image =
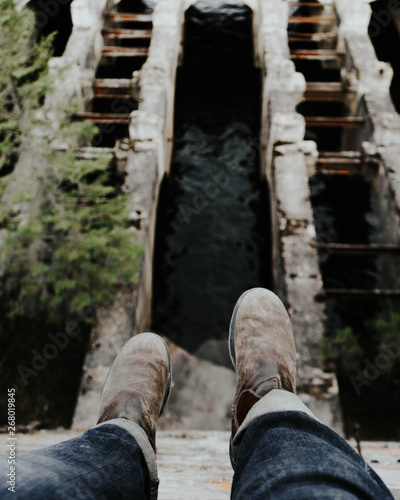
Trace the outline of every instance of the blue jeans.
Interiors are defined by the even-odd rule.
[[[321,499],[325,500],[338,499],[342,500],[359,499],[384,500],[393,498],[381,480],[364,461],[342,438],[325,426],[304,413],[296,411],[268,413],[255,419],[245,431],[240,447],[231,495],[234,500],[254,499],[301,500]],[[30,500],[146,499],[148,477],[146,463],[135,439],[129,432],[115,425],[104,425],[88,431],[82,436],[45,449],[17,455],[16,493],[12,498]],[[6,498],[7,488],[3,486],[0,493],[0,499]]]
[[[392,495],[379,477],[364,461],[362,457],[349,446],[347,442],[332,430],[304,413],[295,411],[269,413],[259,417],[252,422],[244,434],[241,444],[234,476],[232,491],[232,500],[258,499],[291,500],[350,500],[361,499],[380,500],[393,499]]]
[[[140,449],[134,437],[125,430],[115,425],[105,425],[101,427],[91,429],[79,437],[44,449],[17,454],[16,465],[16,483],[15,494],[7,491],[7,486],[3,484],[0,493],[0,498],[24,500],[69,500],[144,499],[147,478],[147,469]],[[2,471],[7,470],[9,466],[1,467]],[[6,473],[2,472],[3,478]]]

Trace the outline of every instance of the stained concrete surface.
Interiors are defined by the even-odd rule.
[[[233,475],[228,454],[229,432],[177,431],[159,431],[157,435],[157,457],[160,481],[159,500],[185,500],[189,498],[195,500],[221,500],[230,498],[231,483]],[[362,442],[362,448],[363,456],[380,476],[391,490],[395,500],[400,500],[400,442]],[[38,431],[31,434],[19,435],[17,453],[29,451],[48,446],[79,436],[80,432],[61,430],[54,431]],[[1,455],[6,455],[6,436],[4,433],[1,437]],[[350,441],[350,445],[355,447],[355,441]]]

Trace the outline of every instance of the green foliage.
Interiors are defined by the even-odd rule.
[[[398,343],[398,337],[400,330],[400,312],[393,311],[389,314],[380,316],[368,321],[365,325],[366,337],[365,342],[361,343],[362,336],[351,327],[347,327],[337,330],[333,337],[325,337],[320,344],[320,356],[323,361],[333,361],[337,363],[338,370],[345,376],[352,374],[357,374],[361,375],[365,367],[365,359],[373,360],[380,352],[385,352],[385,346],[394,343]],[[399,360],[391,359],[391,364],[385,371],[390,372]]]
[[[133,242],[133,233],[129,229],[124,195],[114,196],[115,188],[112,184],[112,171],[108,166],[108,159],[80,160],[76,148],[63,152],[50,153],[48,157],[48,176],[43,180],[42,193],[43,197],[38,214],[25,214],[22,221],[15,217],[8,225],[9,233],[3,246],[3,258],[0,264],[6,267],[1,294],[3,301],[10,300],[9,308],[12,315],[35,316],[39,310],[46,311],[46,317],[51,321],[85,311],[110,301],[119,288],[132,284],[137,278],[138,262],[143,252],[142,244]],[[80,145],[88,140],[88,128],[95,132],[91,124],[83,123],[81,127],[82,134],[76,138]],[[71,125],[66,122],[59,134],[70,134],[71,130],[76,134],[79,130],[76,123]]]
[[[395,311],[390,314],[389,318],[378,318],[373,321],[374,326],[379,335],[379,339],[381,343],[386,344],[397,340],[400,332],[400,312]]]
[[[0,146],[0,175],[7,173],[11,170],[17,159],[25,122],[24,117],[27,110],[31,110],[39,107],[49,86],[47,64],[52,52],[52,37],[43,38],[35,44],[33,38],[35,21],[33,13],[26,9],[18,12],[15,7],[13,0],[1,0],[0,5]]]
[[[347,327],[342,329],[338,329],[333,337],[325,337],[320,344],[320,354],[324,361],[330,360],[335,362],[340,361],[341,366],[345,366],[351,373],[357,372],[362,368],[363,350],[359,344],[357,337],[352,328]]]
[[[77,107],[76,101],[60,112],[65,117],[58,131],[49,134],[45,123],[35,123],[36,133],[33,139],[28,125],[33,123],[33,113],[41,104],[49,83],[47,72],[47,63],[51,53],[51,38],[33,43],[34,17],[28,12],[17,13],[11,0],[3,0],[0,7],[0,62],[2,69],[0,76],[0,170],[8,168],[18,155],[22,136],[31,145],[33,162],[42,162],[39,170],[32,169],[31,177],[19,178],[7,200],[0,204],[0,228],[8,229],[0,242],[0,300],[2,311],[10,317],[43,318],[48,322],[63,323],[70,317],[93,309],[112,300],[119,289],[129,286],[138,278],[138,263],[143,253],[142,243],[135,243],[135,231],[129,228],[125,197],[118,193],[113,171],[105,157],[86,160],[80,159],[78,148],[88,145],[98,129],[90,122],[72,123],[69,116]],[[59,143],[74,145],[65,151],[53,151],[48,140],[49,135]],[[0,186],[0,195],[4,187],[4,181]]]

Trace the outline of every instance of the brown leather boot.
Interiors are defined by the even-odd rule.
[[[150,333],[142,333],[131,338],[125,345],[114,361],[104,384],[100,408],[98,424],[116,418],[124,418],[132,421],[140,425],[146,433],[154,450],[156,446],[156,428],[159,417],[162,413],[169,397],[171,385],[171,364],[169,350],[164,340],[156,334]]]
[[[264,396],[274,389],[280,389],[295,393],[296,387],[296,352],[290,319],[285,308],[279,298],[271,291],[261,288],[254,288],[242,294],[235,306],[230,324],[229,343],[229,348],[231,359],[237,373],[237,385],[233,408],[231,447],[232,451],[232,441],[252,406]],[[231,451],[231,460],[234,468],[235,464]]]

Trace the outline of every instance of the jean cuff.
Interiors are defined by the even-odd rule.
[[[149,475],[149,486],[150,490],[149,495],[150,500],[157,500],[159,482],[156,459],[156,455],[144,430],[136,423],[130,420],[122,418],[118,418],[102,422],[94,427],[97,428],[106,425],[115,425],[122,428],[134,437],[141,451],[147,466]]]
[[[246,430],[255,419],[263,415],[276,412],[294,411],[306,413],[310,417],[318,421],[317,417],[310,410],[301,400],[298,396],[290,392],[277,389],[271,391],[255,404],[252,406],[245,419],[239,428],[232,442],[232,453],[234,462],[236,462],[242,438]]]

